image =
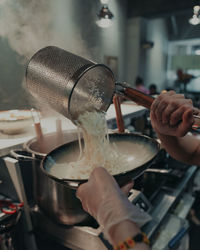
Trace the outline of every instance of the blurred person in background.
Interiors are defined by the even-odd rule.
[[[152,95],[157,95],[160,93],[157,91],[157,87],[156,84],[150,84],[149,87],[149,94]]]
[[[178,87],[180,92],[184,92],[184,94],[187,90],[187,84],[192,80],[190,79],[194,78],[194,76],[190,74],[184,73],[182,69],[177,69],[176,73],[177,77],[176,81],[175,82],[175,86],[177,86]]]
[[[143,79],[139,76],[137,76],[135,82],[135,88],[140,91],[146,94],[149,94],[149,91],[144,85]]]

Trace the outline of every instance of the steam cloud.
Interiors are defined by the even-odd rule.
[[[59,47],[66,48],[66,41],[59,38],[59,34],[56,34],[56,30],[52,28],[53,24],[53,18],[50,8],[51,1],[47,0],[0,0],[0,37],[7,39],[10,47],[20,55],[26,58],[30,58],[34,53],[43,47],[51,45],[55,45]],[[82,51],[84,52],[81,54],[86,54],[85,51],[87,51],[85,45],[80,36],[76,33],[76,39],[73,40],[79,44],[74,44],[74,47],[79,48],[78,54]]]
[[[47,12],[47,1],[43,0],[37,1],[24,1],[20,0],[16,1],[10,0],[4,0],[0,2],[0,36],[8,39],[10,47],[20,55],[29,58],[37,50],[42,46],[45,46],[48,39],[52,39],[51,30],[49,32],[50,18]]]
[[[88,49],[79,33],[73,33],[73,43],[66,39],[66,33],[64,37],[62,34],[64,28],[65,33],[71,30],[66,30],[63,26],[58,32],[54,25],[57,21],[56,16],[51,12],[55,6],[54,2],[50,0],[0,0],[0,38],[5,40],[9,44],[10,48],[18,54],[20,59],[19,63],[26,67],[28,60],[40,49],[50,45],[54,45],[65,49],[77,54],[88,55]],[[13,94],[8,103],[7,95],[0,93],[1,100],[5,99],[5,108],[12,108],[14,104],[18,108],[25,106],[27,102],[31,102],[36,106],[32,99],[28,98],[28,101],[24,94],[24,90],[27,92],[25,85],[25,79],[22,79],[21,86],[15,91],[12,92]],[[64,2],[58,0],[58,4],[64,4],[69,7],[71,2]],[[8,92],[6,85],[1,87],[5,89],[4,93]],[[0,108],[4,107],[2,104]],[[59,6],[62,8],[62,5]],[[23,92],[21,89],[22,86]]]

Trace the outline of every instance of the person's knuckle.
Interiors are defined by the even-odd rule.
[[[159,103],[163,106],[166,107],[168,104],[168,102],[166,98],[165,98]]]
[[[188,106],[186,105],[181,105],[183,106],[179,107],[178,111],[179,109],[179,113],[182,113],[187,110]]]
[[[171,94],[176,94],[176,92],[172,90],[168,91],[168,94],[173,95]]]
[[[182,108],[185,112],[187,109],[188,112],[192,112],[193,110],[193,109],[190,103],[184,103],[186,104],[182,105]]]
[[[179,105],[179,103],[177,103],[176,99],[172,99],[170,103],[171,108],[174,109],[178,107]]]
[[[156,102],[159,102],[163,99],[164,95],[165,94],[161,94],[156,98]]]
[[[191,99],[187,99],[187,100],[189,104],[193,104],[193,101]]]

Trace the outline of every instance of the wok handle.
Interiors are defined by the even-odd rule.
[[[115,94],[113,98],[113,103],[115,108],[116,114],[116,120],[119,133],[124,133],[125,130],[124,125],[124,121],[122,115],[121,109],[120,98],[119,96]]]
[[[10,155],[14,158],[18,160],[35,160],[35,159],[32,155],[32,154],[27,151],[22,149],[17,149],[19,150],[12,150],[10,151]]]
[[[149,95],[143,93],[137,90],[132,88],[127,87],[125,88],[124,89],[124,93],[125,97],[135,102],[139,105],[143,106],[149,109],[150,109],[151,105],[153,102],[155,98]]]

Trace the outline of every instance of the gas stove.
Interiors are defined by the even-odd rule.
[[[188,166],[181,178],[180,176],[172,177],[173,181],[165,176],[170,176],[164,174],[166,180],[164,182],[161,177],[161,182],[155,185],[155,189],[151,191],[151,196],[144,188],[142,191],[134,189],[130,191],[129,199],[134,204],[144,211],[148,213],[152,216],[152,220],[143,226],[142,230],[147,234],[152,243],[156,243],[159,239],[158,235],[162,235],[160,228],[167,228],[168,218],[172,219],[176,217],[178,227],[172,232],[175,237],[179,232],[181,225],[186,225],[185,218],[194,200],[188,198],[188,190],[197,170],[197,166]],[[37,207],[34,207],[32,214],[35,231],[39,238],[44,237],[46,241],[50,240],[56,242],[60,247],[58,249],[75,249],[79,250],[90,249],[102,250],[107,249],[112,249],[112,247],[104,237],[102,232],[102,228],[93,220],[89,225],[78,225],[74,226],[60,225],[54,222],[49,218]],[[176,213],[184,214],[184,218],[181,218],[181,222],[179,224],[179,214],[173,214],[177,206],[179,206],[179,212]],[[181,209],[179,203],[181,203],[183,207]],[[135,185],[137,187],[137,180]],[[143,178],[146,178],[144,174]],[[145,189],[148,189],[147,185]]]
[[[35,227],[37,232],[43,232],[43,236],[47,237],[52,238],[57,242],[65,246],[70,249],[95,249],[100,250],[109,249],[113,249],[109,242],[105,239],[103,234],[102,229],[95,220],[91,221],[90,220],[90,224],[84,225],[85,224],[73,226],[59,225],[50,219],[36,206],[35,206],[33,210],[33,215]],[[146,198],[140,191],[132,189],[129,194],[129,200],[137,206],[142,210],[148,213],[152,209],[152,205],[150,203]]]

